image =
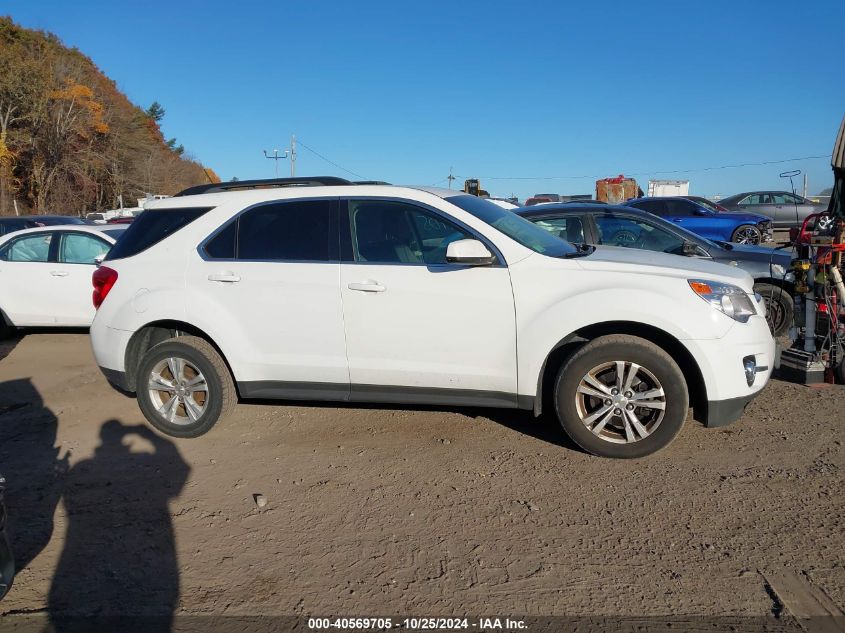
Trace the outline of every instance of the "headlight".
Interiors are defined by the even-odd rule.
[[[777,264],[772,264],[771,267],[772,276],[775,278],[782,279],[785,277],[786,272],[785,268],[781,265]]]
[[[695,293],[714,307],[733,319],[743,323],[747,322],[751,316],[756,314],[756,309],[751,299],[746,292],[737,286],[704,280],[692,279],[687,281]]]

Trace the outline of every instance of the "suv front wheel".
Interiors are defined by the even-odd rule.
[[[223,359],[211,344],[201,338],[190,336],[179,336],[154,346],[143,357],[138,369],[137,394],[140,409],[152,426],[169,436],[180,438],[192,438],[205,434],[220,420],[228,416],[237,401],[237,397],[231,375]]]
[[[668,445],[681,429],[688,413],[689,397],[683,373],[671,357],[661,348],[647,340],[631,335],[610,335],[596,338],[587,343],[564,362],[558,374],[555,391],[555,403],[558,418],[565,431],[581,448],[595,455],[618,458],[636,458],[651,454]]]

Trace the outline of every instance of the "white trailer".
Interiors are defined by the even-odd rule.
[[[683,196],[689,195],[689,180],[649,180],[647,196],[652,197]]]

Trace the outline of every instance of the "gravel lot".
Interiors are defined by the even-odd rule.
[[[2,345],[0,365],[0,471],[8,478],[14,547],[24,568],[0,609],[3,613],[289,614],[348,615],[389,614],[441,615],[497,613],[503,615],[773,615],[785,610],[775,578],[788,573],[839,608],[845,607],[845,448],[845,387],[809,388],[773,381],[736,425],[711,431],[690,420],[677,440],[659,455],[633,462],[593,458],[573,448],[551,418],[535,420],[523,412],[470,409],[239,405],[235,419],[200,439],[172,441],[148,431],[134,401],[110,389],[93,362],[86,333],[28,334]],[[261,494],[267,504],[259,509],[253,496]]]

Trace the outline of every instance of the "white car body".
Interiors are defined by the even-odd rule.
[[[189,207],[211,207],[203,216],[137,255],[104,262],[119,275],[93,321],[91,337],[95,359],[111,382],[132,392],[136,389],[134,371],[144,333],[160,327],[202,333],[224,356],[241,397],[483,405],[540,410],[543,371],[550,354],[564,342],[594,327],[612,333],[617,328],[672,342],[677,352],[693,359],[702,380],[709,412],[703,421],[710,426],[731,422],[770,379],[776,349],[759,298],[753,299],[752,279],[745,271],[696,259],[643,251],[599,248],[590,256],[562,259],[539,254],[446,199],[460,192],[406,187],[359,185],[262,189],[175,197],[148,205],[154,210]],[[342,261],[319,263],[216,260],[204,256],[200,246],[233,216],[258,204],[301,198],[380,199],[398,200],[433,210],[468,228],[502,257],[498,265],[478,266],[386,264]],[[756,311],[746,322],[735,321],[691,291],[691,278],[735,285],[751,297]],[[754,357],[758,374],[748,385],[742,359]]]
[[[125,226],[78,225],[72,224],[47,226],[17,231],[0,238],[0,307],[7,326],[18,327],[38,326],[71,327],[84,327],[91,325],[95,312],[91,300],[91,275],[95,267],[94,255],[104,256],[117,239],[112,235],[123,231]]]
[[[507,200],[502,199],[498,198],[485,198],[490,202],[505,209],[510,210],[514,209],[519,208],[519,206]]]

